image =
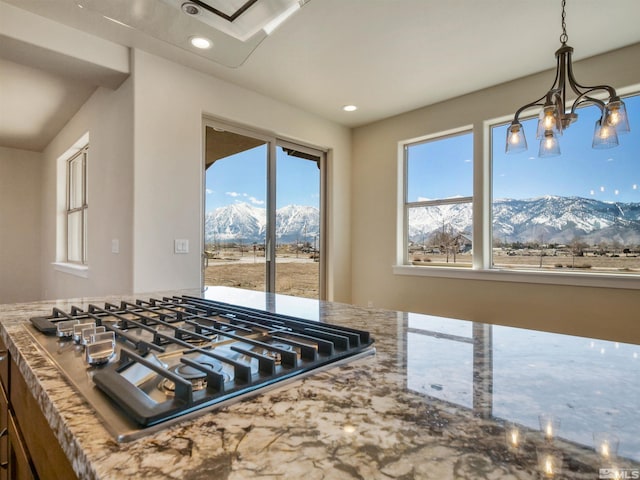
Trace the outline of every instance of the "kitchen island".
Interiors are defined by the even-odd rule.
[[[117,443],[92,409],[61,374],[54,362],[35,344],[28,318],[50,314],[53,307],[69,310],[72,305],[119,301],[122,297],[0,305],[0,333],[16,365],[77,476],[84,479],[160,478],[175,479],[219,479],[280,478],[335,479],[357,478],[436,479],[633,478],[640,468],[640,346],[392,311],[359,308],[348,305],[218,287],[208,289],[207,298],[369,331],[375,340],[375,354],[307,376],[242,401],[171,426],[128,443]]]

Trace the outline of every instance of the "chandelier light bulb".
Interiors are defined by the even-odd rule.
[[[556,129],[556,124],[555,111],[553,107],[549,108],[550,107],[544,107],[542,114],[542,122],[544,130],[551,130]]]
[[[612,109],[608,118],[608,121],[609,125],[614,126],[614,127],[618,125],[620,121],[620,117],[619,110],[618,108],[612,108]]]
[[[527,144],[523,129],[521,123],[512,123],[508,129],[507,140],[505,148],[505,153],[515,153],[527,150]]]
[[[545,132],[544,138],[541,139],[540,144],[538,156],[542,158],[545,157],[551,157],[560,155],[560,148],[559,143],[556,137],[552,131],[549,130]]]
[[[618,99],[612,99],[607,106],[605,110],[605,122],[606,124],[615,128],[617,134],[624,134],[630,131],[626,109],[624,102]]]
[[[613,148],[619,144],[616,128],[601,120],[597,120],[595,125],[594,136],[592,144],[592,148],[597,149],[602,149]]]
[[[536,136],[537,140],[544,137],[546,131],[553,131],[555,135],[562,135],[562,123],[556,107],[552,105],[546,105],[540,113],[539,115]]]

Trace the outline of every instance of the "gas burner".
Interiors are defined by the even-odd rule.
[[[207,385],[207,377],[205,373],[191,366],[184,364],[178,364],[169,368],[168,370],[191,382],[193,392],[194,392],[206,389]],[[164,378],[159,382],[158,387],[161,391],[168,395],[172,396],[175,391],[175,383],[168,378]],[[222,364],[214,359],[204,359],[197,362],[209,368],[217,373],[221,373],[223,369]],[[225,379],[228,379],[228,375],[225,375]]]
[[[268,350],[264,350],[263,353],[266,356],[274,359],[276,364],[277,365],[281,365],[282,361],[282,356],[280,352],[276,351]],[[281,343],[273,343],[269,345],[280,350],[294,351],[293,346],[287,344]]]
[[[186,342],[196,347],[203,347],[209,344],[218,340],[218,335],[213,334],[215,335],[208,335],[208,340],[194,336],[183,339]]]

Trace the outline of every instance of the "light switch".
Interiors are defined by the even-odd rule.
[[[111,249],[112,253],[117,254],[119,253],[119,239],[112,239]]]
[[[179,254],[185,254],[189,252],[189,240],[187,239],[175,239],[174,244],[174,253]]]

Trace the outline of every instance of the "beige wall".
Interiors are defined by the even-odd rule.
[[[132,79],[128,79],[116,91],[100,87],[95,92],[45,149],[42,154],[42,176],[43,180],[42,199],[42,297],[46,299],[125,293],[132,292],[133,232],[133,97]],[[56,219],[60,209],[57,205],[57,181],[56,166],[59,158],[88,131],[90,135],[88,161],[88,278],[84,278],[56,270],[52,264],[56,259],[56,238],[65,238],[57,230]],[[112,239],[118,239],[120,253],[111,253]]]
[[[22,302],[40,299],[40,225],[41,153],[0,147],[0,298],[0,303]]]
[[[474,125],[476,157],[482,154],[482,121],[511,114],[520,106],[548,89],[554,72],[546,72],[401,115],[353,130],[352,207],[352,299],[355,304],[366,305],[370,302],[379,307],[428,313],[502,324],[628,341],[640,342],[640,290],[566,286],[394,275],[391,268],[396,262],[396,237],[398,185],[398,142],[467,125]],[[574,70],[578,79],[585,84],[609,83],[618,88],[640,84],[640,44],[577,63]]]
[[[327,260],[329,265],[328,295],[332,300],[349,301],[351,297],[350,242],[350,130],[269,98],[141,51],[135,51],[133,60],[135,109],[134,292],[177,288],[196,287],[200,285],[200,255],[203,237],[202,230],[203,192],[202,126],[203,116],[209,116],[314,146],[332,148],[329,157],[329,252]],[[173,254],[174,239],[189,239],[189,254]]]

